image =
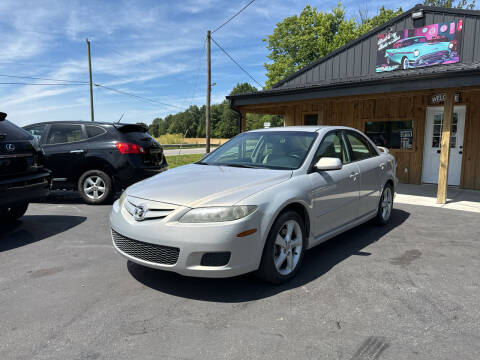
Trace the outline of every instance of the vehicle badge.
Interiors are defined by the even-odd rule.
[[[143,205],[142,205],[135,206],[135,207],[133,215],[135,220],[138,221],[143,221],[145,218],[148,211],[148,209]]]
[[[11,143],[7,144],[6,143],[5,147],[7,151],[14,151],[15,149],[15,145],[13,144],[9,144]]]

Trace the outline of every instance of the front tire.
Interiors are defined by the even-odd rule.
[[[29,203],[24,203],[7,209],[0,212],[0,222],[6,223],[10,223],[13,222],[23,216],[26,212],[28,208]]]
[[[306,242],[306,238],[304,221],[300,215],[293,211],[287,211],[279,216],[275,221],[270,231],[263,251],[261,263],[257,273],[260,278],[266,281],[277,284],[285,283],[295,276],[302,264]]]
[[[110,176],[104,172],[100,170],[91,170],[86,172],[79,178],[77,186],[80,195],[86,204],[97,205],[103,204],[110,200],[112,196],[113,192],[112,184],[112,180]]]
[[[387,183],[384,187],[380,201],[378,207],[376,219],[378,225],[385,225],[389,222],[393,208],[393,188],[391,184]]]

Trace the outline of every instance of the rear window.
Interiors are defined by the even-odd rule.
[[[31,140],[34,138],[28,132],[21,128],[6,120],[3,121],[0,121],[0,141],[4,141],[25,140]]]
[[[123,133],[137,132],[146,133],[148,130],[148,128],[142,125],[138,124],[114,124],[115,128]]]

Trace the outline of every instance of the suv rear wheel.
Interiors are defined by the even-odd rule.
[[[88,170],[80,177],[77,185],[80,195],[84,201],[88,204],[96,205],[103,204],[110,200],[113,192],[112,185],[112,181],[110,176],[104,172],[100,170]]]

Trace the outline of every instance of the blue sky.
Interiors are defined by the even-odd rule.
[[[94,88],[95,119],[99,121],[115,121],[125,112],[124,122],[151,122],[156,116],[163,117],[194,104],[201,105],[205,103],[205,70],[204,43],[206,30],[215,28],[246,4],[249,0],[229,1],[225,0],[125,1],[47,1],[1,0],[0,5],[0,38],[2,42],[2,55],[0,59],[0,74],[73,80],[88,81],[86,37],[91,40],[93,76],[94,82],[171,105],[175,107],[141,101],[100,88]],[[297,0],[256,0],[250,7],[214,35],[216,40],[261,83],[265,82],[266,43],[262,41],[283,18],[299,13],[307,3],[327,12],[336,4],[336,0],[313,1]],[[90,120],[88,86],[42,86],[0,85],[0,111],[9,113],[9,119],[21,126],[35,122],[54,120]],[[220,102],[238,82],[253,82],[212,44],[212,82],[216,83],[212,92],[212,102]],[[343,2],[349,17],[357,17],[359,7],[368,7],[371,17],[382,4],[391,9],[400,5],[405,10],[411,8],[417,1],[348,0]],[[0,75],[0,82],[49,83],[46,81],[9,78]]]

